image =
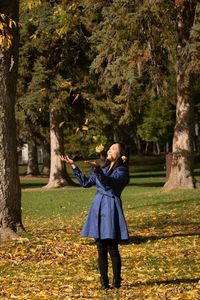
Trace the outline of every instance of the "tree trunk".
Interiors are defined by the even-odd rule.
[[[27,175],[36,176],[40,174],[38,166],[38,160],[37,151],[37,147],[35,143],[34,142],[30,142],[29,144],[28,142],[28,160],[27,171]]]
[[[23,228],[22,224],[21,207],[21,193],[18,169],[16,138],[15,106],[16,86],[17,69],[18,61],[18,30],[14,27],[12,31],[13,38],[12,45],[8,50],[4,49],[2,45],[0,47],[0,236],[2,239],[15,238],[19,237],[16,233],[18,229]],[[19,5],[19,1],[15,0],[1,0],[0,5],[0,12],[8,16],[18,22]]]
[[[190,63],[191,59],[189,50],[190,32],[194,22],[196,6],[196,1],[184,1],[177,9],[177,80],[177,94],[176,117],[176,122],[173,140],[173,154],[171,170],[169,178],[164,186],[164,190],[167,191],[177,188],[194,188],[195,184],[193,172],[193,147],[192,143],[193,137],[193,106],[192,99],[190,95],[190,80],[191,76]]]
[[[200,139],[199,132],[199,125],[197,122],[195,125],[195,129],[194,144],[194,151],[198,153],[200,152],[199,149],[200,151],[199,142],[199,137]]]
[[[148,154],[149,142],[146,142],[144,153],[146,156]]]
[[[166,142],[164,152],[167,153],[169,152],[169,142]]]
[[[75,185],[75,184],[69,177],[66,171],[65,164],[61,161],[60,156],[60,155],[64,154],[63,136],[62,129],[63,128],[59,128],[59,117],[54,109],[52,109],[50,113],[50,133],[51,155],[51,159],[50,174],[49,181],[45,188],[57,188],[62,187],[68,185]]]
[[[142,147],[140,138],[137,134],[134,138],[134,142],[136,146],[137,152],[137,154],[141,155],[142,153]]]
[[[160,155],[161,153],[160,147],[159,143],[156,143],[157,155]]]
[[[43,163],[42,167],[41,174],[46,175],[50,175],[50,147],[49,142],[48,144],[44,144],[42,148],[43,150]]]
[[[157,146],[155,142],[151,143],[153,144],[153,155],[157,155]]]

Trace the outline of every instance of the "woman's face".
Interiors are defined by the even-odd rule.
[[[118,158],[120,154],[120,149],[119,144],[115,143],[117,144],[113,144],[109,149],[107,153],[107,159],[112,162],[115,162]]]

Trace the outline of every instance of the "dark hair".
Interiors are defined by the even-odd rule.
[[[129,174],[129,169],[128,165],[129,161],[129,148],[127,147],[123,144],[118,142],[114,142],[113,144],[118,144],[119,146],[119,156],[117,160],[110,171],[112,173],[115,168],[121,166],[125,166],[127,169]],[[107,158],[103,167],[108,167],[111,163]],[[130,178],[128,175],[128,179],[125,185],[128,185]],[[123,155],[125,159],[124,160],[122,159]]]
[[[114,142],[113,144],[118,144],[119,146],[119,156],[113,167],[113,169],[117,167],[122,165],[127,167],[128,169],[129,159],[129,148],[127,147],[123,144],[118,142]],[[110,161],[106,159],[104,167],[105,166],[109,166],[111,162]],[[125,159],[125,160],[122,159],[123,155]]]

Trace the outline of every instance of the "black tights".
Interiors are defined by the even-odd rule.
[[[118,247],[118,242],[114,240],[109,239],[103,240],[97,239],[96,241],[98,253],[98,261],[99,269],[101,277],[101,281],[108,282],[108,252],[110,255],[112,263],[113,277],[114,282],[115,281],[119,281],[120,283],[121,277],[120,278],[121,272],[121,259]]]

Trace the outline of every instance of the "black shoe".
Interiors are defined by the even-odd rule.
[[[123,279],[119,278],[121,279],[114,279],[113,282],[113,288],[120,288],[121,286],[121,280]]]
[[[109,284],[101,283],[101,288],[102,290],[106,290],[110,289],[110,288]]]
[[[101,289],[106,290],[110,288],[108,279],[106,278],[107,279],[102,279],[101,277]]]

